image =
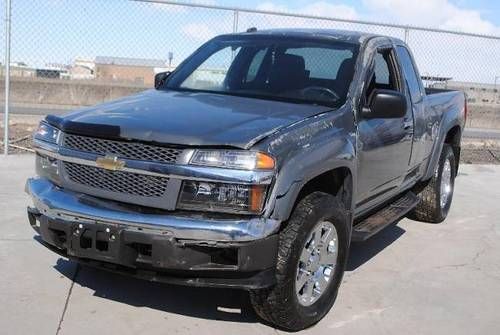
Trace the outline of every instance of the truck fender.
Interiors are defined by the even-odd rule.
[[[427,168],[423,178],[424,181],[429,180],[432,176],[435,170],[440,158],[445,141],[447,135],[450,130],[458,125],[462,131],[463,126],[460,121],[460,118],[457,118],[455,113],[445,113],[441,121],[441,125],[439,129],[439,133],[437,138],[434,144]]]
[[[278,174],[270,199],[269,209],[267,213],[271,218],[286,222],[292,212],[300,192],[307,183],[317,177],[327,172],[340,168],[345,168],[349,170],[353,180],[350,184],[355,185],[355,176],[354,172],[355,156],[354,145],[344,138],[339,137],[331,142],[328,146],[321,149],[304,151],[287,162],[281,170],[283,173]],[[354,197],[351,196],[350,208],[353,208],[353,201]]]

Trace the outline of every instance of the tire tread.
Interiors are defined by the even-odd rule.
[[[288,303],[290,292],[284,287],[291,287],[285,284],[294,279],[287,275],[285,270],[293,249],[293,245],[299,236],[303,223],[314,210],[318,203],[325,200],[325,196],[329,197],[332,202],[332,206],[341,206],[339,201],[334,197],[328,194],[319,192],[314,192],[302,199],[297,206],[291,218],[286,226],[280,234],[277,262],[277,269],[276,273],[277,285],[269,288],[250,291],[250,299],[255,312],[263,319],[273,324],[288,330],[296,330],[303,329],[319,321],[323,315],[319,315],[317,319],[312,322],[309,320],[304,320],[295,316],[293,309],[293,304]]]

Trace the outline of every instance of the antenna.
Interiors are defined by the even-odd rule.
[[[249,28],[245,31],[248,33],[252,33],[257,31],[257,28],[256,27],[253,27]]]

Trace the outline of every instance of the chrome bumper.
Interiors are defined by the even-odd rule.
[[[112,202],[100,200],[89,196],[61,189],[46,179],[42,178],[30,178],[26,184],[26,191],[32,198],[35,207],[41,214],[53,219],[58,219],[75,222],[90,223],[101,223],[127,226],[131,229],[149,229],[165,235],[169,234],[176,239],[189,239],[206,241],[227,242],[252,241],[264,238],[274,233],[279,229],[280,222],[276,220],[261,218],[235,219],[210,219],[201,214],[194,214],[187,216],[148,214],[137,213],[124,208]]]

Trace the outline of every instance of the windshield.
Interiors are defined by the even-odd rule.
[[[254,36],[250,37],[234,36],[228,39],[216,38],[203,46],[171,75],[162,88],[176,90],[209,92],[258,98],[280,100],[299,103],[308,103],[332,106],[341,106],[345,101],[349,87],[353,77],[355,62],[358,52],[358,45],[335,41],[322,42],[309,39],[265,37]]]

